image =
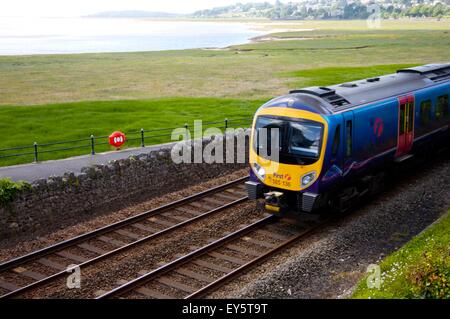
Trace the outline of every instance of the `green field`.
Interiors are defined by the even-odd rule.
[[[192,124],[194,120],[200,119],[207,123],[219,121],[221,123],[204,125],[204,129],[212,126],[222,128],[225,124],[225,119],[230,119],[227,127],[246,127],[250,123],[252,114],[263,101],[253,100],[221,99],[213,98],[175,98],[171,99],[78,102],[30,106],[0,106],[0,117],[2,121],[0,128],[0,134],[4,134],[9,137],[3,141],[2,148],[27,145],[51,143],[57,140],[66,141],[89,138],[92,134],[97,137],[108,135],[113,131],[118,130],[128,133],[136,132],[136,134],[127,134],[130,139],[136,138],[137,140],[127,142],[127,146],[140,146],[140,130],[156,130],[152,132],[145,132],[147,137],[145,141],[147,145],[167,142],[171,141],[171,130],[157,131],[163,128],[174,128],[188,126],[193,134]],[[39,147],[39,151],[45,151],[76,146],[81,148],[65,151],[44,153],[38,157],[40,161],[82,154],[90,154],[90,140],[72,143]],[[3,165],[8,165],[34,161],[33,153],[23,157],[13,157],[0,160]],[[28,152],[33,152],[33,149],[0,152],[0,155],[4,155]],[[108,144],[95,147],[96,152],[114,150]],[[106,142],[108,138],[100,138],[96,143]]]
[[[392,72],[402,67],[450,60],[450,21],[401,21],[384,21],[380,30],[364,29],[364,21],[269,22],[265,21],[252,22],[268,32],[274,31],[277,38],[292,38],[288,40],[254,43],[217,50],[193,50],[129,53],[19,56],[0,56],[0,132],[3,137],[0,148],[27,145],[35,141],[40,143],[108,134],[117,129],[125,131],[177,126],[196,119],[213,120],[251,115],[262,102],[296,87],[315,85],[327,85]],[[46,155],[45,159],[87,153],[84,149]],[[0,160],[0,165],[31,161],[29,157],[18,161]],[[304,28],[314,28],[314,31],[297,31]],[[277,32],[288,28],[290,32]]]

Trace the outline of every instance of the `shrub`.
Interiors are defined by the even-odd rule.
[[[12,201],[16,198],[19,193],[26,189],[28,189],[32,186],[30,184],[24,181],[15,182],[8,178],[4,178],[6,179],[0,179],[0,206],[4,207],[6,206]]]
[[[431,252],[425,252],[422,257],[421,261],[410,269],[408,276],[409,281],[412,283],[411,292],[415,298],[429,298],[450,299],[450,259],[449,250],[441,247],[441,249]]]

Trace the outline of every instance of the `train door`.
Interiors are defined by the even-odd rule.
[[[399,118],[398,127],[398,137],[397,146],[396,157],[400,157],[406,155],[411,149],[413,144],[414,134],[414,95],[403,97],[398,98],[399,111],[398,109]]]

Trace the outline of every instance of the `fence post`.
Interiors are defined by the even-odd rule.
[[[38,161],[38,146],[37,142],[34,142],[34,162],[37,163]]]
[[[225,131],[228,127],[228,120],[226,117],[225,122]]]
[[[185,140],[188,140],[189,136],[189,128],[187,123],[186,122],[184,126],[186,131]]]
[[[142,129],[141,127],[141,147],[145,147],[144,130],[143,127]]]
[[[94,135],[91,135],[90,140],[91,138],[91,155],[95,155],[95,146],[94,142],[95,143],[94,139]]]

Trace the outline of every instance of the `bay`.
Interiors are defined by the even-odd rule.
[[[260,36],[263,32],[255,31],[249,24],[234,22],[215,22],[168,20],[164,21],[160,20],[115,18],[22,18],[0,17],[0,55],[62,54],[79,53],[124,52],[175,50],[198,48],[222,48],[227,46],[247,43],[253,37]]]

